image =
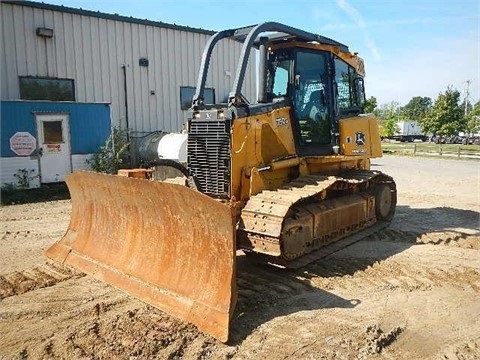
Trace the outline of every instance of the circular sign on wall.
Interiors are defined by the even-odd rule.
[[[16,132],[10,139],[10,149],[16,154],[20,156],[28,156],[34,152],[36,148],[36,138],[32,136],[29,132]]]

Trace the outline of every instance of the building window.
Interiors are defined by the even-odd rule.
[[[19,77],[20,91],[20,98],[26,100],[40,100],[63,101],[75,101],[74,80],[72,79],[44,78],[38,77]]]
[[[42,121],[43,129],[43,142],[46,144],[54,144],[63,143],[63,141],[62,121]]]
[[[189,86],[181,86],[180,89],[180,101],[181,109],[186,110],[190,108],[192,104],[192,99],[195,94],[196,88]],[[213,88],[205,88],[204,93],[204,104],[215,104],[215,92]]]

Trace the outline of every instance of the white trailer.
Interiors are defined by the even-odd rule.
[[[397,124],[397,128],[398,130],[395,135],[391,137],[391,139],[398,140],[402,142],[412,142],[415,140],[419,140],[424,141],[428,140],[428,136],[423,133],[421,128],[419,124],[415,121],[399,121]]]

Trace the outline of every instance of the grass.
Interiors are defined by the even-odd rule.
[[[441,144],[418,142],[409,143],[393,142],[383,142],[382,145],[383,152],[395,155],[404,155],[427,156],[444,156],[461,158],[476,159],[480,160],[480,145]]]
[[[1,202],[1,206],[17,204],[22,204],[39,202],[59,200],[69,199],[70,195],[67,187],[65,183],[54,183],[56,184],[43,185],[39,188],[33,189],[2,189],[0,198]]]

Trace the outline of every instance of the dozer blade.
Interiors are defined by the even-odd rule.
[[[46,255],[55,260],[65,263],[116,287],[139,299],[183,320],[193,323],[201,330],[224,342],[228,340],[229,321],[235,306],[237,296],[235,270],[235,240],[234,221],[229,207],[207,196],[180,185],[81,171],[69,175],[66,180],[71,195],[72,213],[68,230],[62,239],[47,250]]]

